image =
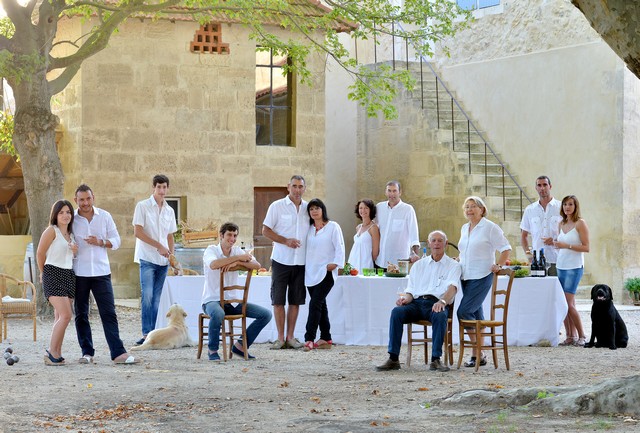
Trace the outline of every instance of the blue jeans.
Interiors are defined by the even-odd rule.
[[[93,345],[91,328],[89,318],[89,298],[90,292],[92,292],[98,309],[107,343],[109,347],[112,360],[127,352],[119,335],[119,330],[110,275],[105,276],[87,277],[76,277],[76,296],[74,300],[75,314],[75,325],[79,344],[83,355],[95,356],[95,351]]]
[[[564,292],[575,295],[580,281],[583,274],[584,267],[572,269],[558,269],[558,278]]]
[[[162,290],[169,266],[165,266],[157,265],[140,259],[141,307],[141,311],[142,333],[144,337],[155,328],[156,321]]]
[[[224,312],[219,301],[211,301],[202,305],[204,313],[210,316],[209,325],[209,330],[208,347],[211,352],[217,352],[219,347],[219,337],[221,325],[225,315],[241,314],[242,310],[242,304],[240,303],[236,306],[229,304],[225,305]],[[247,317],[255,319],[247,328],[247,348],[253,343],[261,331],[270,321],[272,317],[271,311],[265,308],[255,304],[247,303],[246,308]],[[239,340],[240,344],[243,341]]]
[[[388,353],[390,354],[399,355],[401,346],[404,324],[410,323],[419,320],[429,320],[432,324],[432,357],[437,358],[442,357],[442,348],[447,327],[448,311],[446,308],[442,311],[437,313],[433,312],[432,308],[437,299],[414,299],[411,303],[401,306],[397,306],[392,310],[390,319]]]
[[[458,320],[484,320],[483,303],[492,286],[493,276],[493,272],[482,278],[471,280],[465,280],[461,281],[463,297],[457,311]]]

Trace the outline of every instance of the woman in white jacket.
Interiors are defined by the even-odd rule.
[[[314,198],[308,204],[307,211],[310,217],[311,226],[307,235],[305,273],[305,283],[310,295],[309,309],[305,337],[305,351],[316,349],[330,349],[332,344],[326,298],[334,284],[338,273],[338,267],[344,264],[345,256],[345,251],[343,235],[340,226],[335,222],[328,219],[326,207],[320,199]],[[318,326],[320,330],[320,339],[314,343]]]

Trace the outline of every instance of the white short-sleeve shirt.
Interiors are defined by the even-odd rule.
[[[293,238],[298,239],[301,243],[300,248],[291,248],[284,244],[274,242],[271,259],[283,265],[304,265],[306,256],[306,244],[307,232],[310,226],[310,218],[307,212],[307,202],[302,200],[300,205],[296,210],[296,206],[287,195],[285,198],[274,201],[269,207],[263,225],[270,228],[277,234],[286,238]]]
[[[94,207],[94,213],[91,221],[80,215],[76,208],[73,225],[73,232],[75,233],[78,246],[77,260],[74,260],[74,271],[76,276],[85,277],[93,277],[110,275],[111,273],[109,260],[107,252],[107,248],[89,244],[84,240],[90,236],[94,236],[104,241],[110,241],[112,250],[117,250],[120,246],[121,240],[114,221],[110,213],[100,208]]]
[[[132,224],[142,226],[146,234],[153,239],[157,241],[166,248],[169,247],[167,238],[169,234],[177,232],[177,228],[174,211],[165,201],[161,209],[151,194],[151,197],[137,203],[135,210]],[[168,259],[160,254],[156,248],[136,238],[134,258],[134,262],[138,263],[142,260],[158,265],[163,266],[168,265]]]
[[[210,266],[213,261],[224,258],[245,254],[246,252],[239,247],[234,245],[232,248],[229,256],[225,256],[220,245],[209,245],[203,256],[203,265],[205,280],[202,297],[202,305],[212,301],[220,302],[220,269],[211,270]],[[224,276],[224,283],[225,287],[234,285],[238,285],[238,270],[231,272],[226,272]],[[242,291],[238,290],[230,290],[225,293],[225,299],[241,299],[243,295]]]
[[[430,256],[421,259],[414,263],[409,274],[409,281],[405,292],[411,293],[414,298],[425,295],[432,295],[441,298],[444,294],[450,285],[460,288],[461,266],[457,261],[445,255],[437,262]]]
[[[561,201],[553,198],[547,205],[545,210],[538,200],[526,207],[521,221],[520,228],[530,233],[532,238],[532,249],[538,251],[544,247],[545,258],[548,263],[557,263],[557,249],[550,245],[543,245],[542,237],[551,237],[557,240],[559,223],[563,219],[560,215]]]

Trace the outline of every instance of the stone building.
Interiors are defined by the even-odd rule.
[[[380,178],[401,178],[407,187],[404,198],[416,206],[422,237],[435,228],[444,228],[453,242],[458,242],[460,225],[464,222],[460,209],[464,196],[474,193],[488,198],[491,218],[505,229],[519,257],[523,256],[519,238],[519,208],[502,210],[503,202],[494,188],[485,193],[482,169],[467,169],[468,159],[465,145],[452,152],[450,117],[462,125],[455,135],[466,139],[467,122],[456,105],[451,116],[450,98],[441,86],[445,84],[527,196],[537,200],[533,182],[538,175],[545,174],[552,179],[554,196],[559,199],[573,193],[579,198],[584,218],[589,225],[591,252],[586,255],[584,285],[603,281],[613,287],[619,301],[629,300],[622,288],[623,280],[640,272],[637,220],[640,214],[640,200],[636,181],[639,172],[638,129],[640,123],[637,104],[640,94],[638,80],[592,28],[582,14],[567,0],[500,0],[496,6],[474,11],[475,19],[468,28],[442,44],[450,49],[447,56],[438,46],[432,62],[440,77],[440,130],[435,124],[433,77],[425,79],[425,94],[431,94],[422,110],[416,91],[399,97],[400,117],[394,122],[366,119],[359,110],[357,127],[342,113],[331,113],[330,106],[342,104],[339,91],[333,91],[327,110],[327,124],[332,124],[333,134],[350,138],[359,164],[350,179],[358,185],[358,195],[380,195],[384,184]],[[471,130],[472,152],[482,153],[482,140]],[[341,77],[328,76],[326,81],[344,87],[347,81]],[[404,60],[403,44],[396,41],[396,59]],[[332,177],[327,177],[327,188],[332,191]],[[390,60],[378,51],[378,59]],[[381,181],[374,184],[369,181],[373,176]]]
[[[56,111],[64,131],[59,150],[66,177],[64,195],[71,198],[78,183],[87,183],[94,189],[96,205],[112,212],[123,240],[122,248],[110,255],[117,297],[135,297],[139,293],[138,266],[133,263],[134,242],[132,216],[136,202],[149,196],[152,192],[151,177],[162,172],[170,177],[170,195],[181,220],[187,220],[191,227],[202,227],[211,222],[218,225],[228,220],[235,221],[241,227],[240,240],[246,244],[266,245],[259,232],[272,193],[284,197],[283,190],[292,174],[301,174],[307,178],[307,197],[323,196],[326,190],[325,159],[325,134],[324,59],[316,56],[308,59],[314,82],[311,86],[299,85],[294,77],[282,78],[281,66],[288,59],[257,50],[245,27],[226,23],[204,27],[191,20],[180,19],[155,21],[130,19],[113,36],[107,49],[86,61],[72,82],[56,99]],[[87,32],[92,23],[74,19],[61,22],[59,35],[74,40]],[[268,256],[268,248],[257,250],[263,260]],[[206,46],[207,36],[219,45]]]

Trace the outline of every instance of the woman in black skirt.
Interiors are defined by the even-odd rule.
[[[75,294],[75,276],[72,269],[73,259],[77,253],[78,248],[71,231],[74,214],[72,203],[65,200],[58,200],[52,207],[50,218],[50,225],[42,234],[37,251],[37,259],[44,295],[54,308],[54,324],[51,335],[49,348],[44,357],[45,365],[64,365],[65,361],[62,355],[62,345],[66,329],[72,317],[72,305]]]

